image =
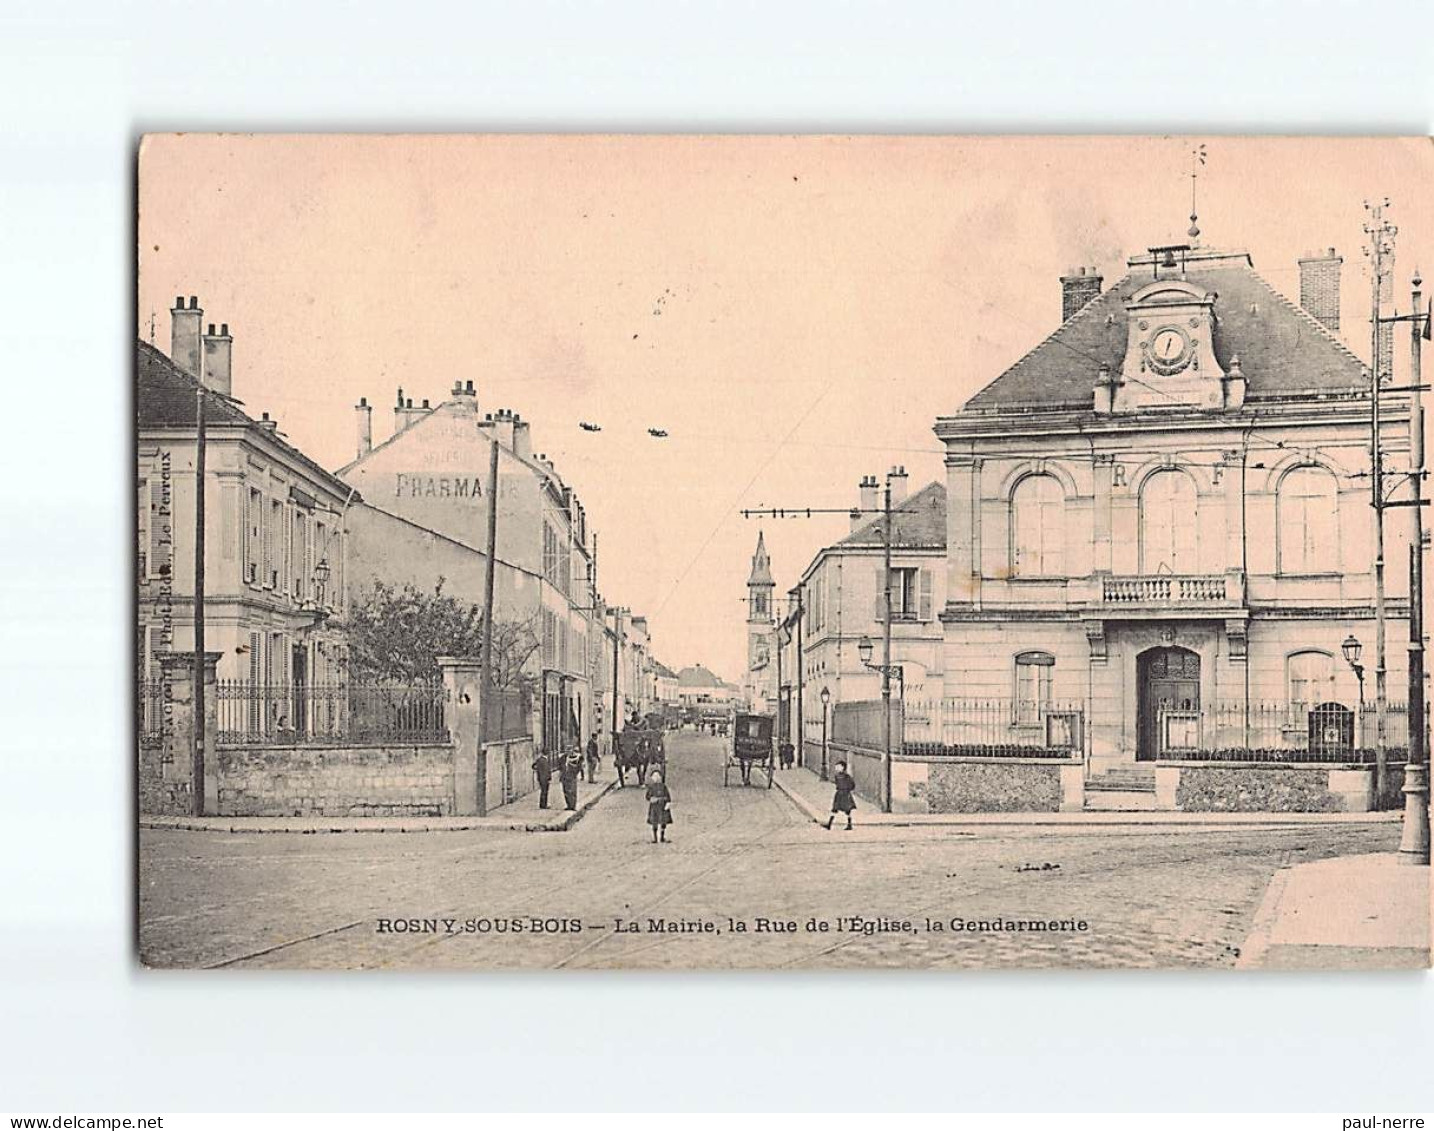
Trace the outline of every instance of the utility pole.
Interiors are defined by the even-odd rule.
[[[891,812],[892,773],[891,694],[891,623],[892,619],[891,568],[892,521],[891,500],[891,474],[887,473],[884,483],[883,508],[883,594],[883,651],[882,674],[883,736],[883,786],[881,799],[883,812]]]
[[[614,758],[618,754],[619,730],[618,724],[619,714],[618,706],[621,627],[622,608],[615,606],[613,609],[614,621],[613,670],[612,677],[612,736]]]
[[[892,775],[890,708],[891,689],[890,684],[893,667],[890,661],[891,641],[891,569],[892,515],[902,511],[906,504],[893,508],[891,504],[891,473],[887,474],[882,506],[874,510],[863,510],[859,508],[814,508],[810,507],[745,509],[740,512],[743,517],[804,518],[827,514],[857,515],[864,514],[876,514],[882,516],[884,579],[882,692],[883,712],[883,747],[882,804],[884,812],[890,812]]]
[[[801,586],[799,584],[791,593],[795,595],[796,606],[795,613],[796,667],[796,688],[797,692],[796,725],[798,741],[796,745],[796,765],[805,767],[804,701],[804,658],[802,649],[804,612]]]
[[[1428,315],[1421,312],[1422,281],[1416,268],[1412,281],[1411,324],[1411,365],[1409,391],[1410,469],[1412,521],[1409,572],[1408,712],[1408,757],[1404,782],[1405,814],[1398,859],[1403,863],[1428,865],[1430,861],[1429,754],[1426,744],[1424,677],[1423,553],[1425,538],[1423,519],[1423,480],[1425,472],[1424,423],[1422,404],[1422,337],[1430,332]]]
[[[487,567],[485,579],[483,625],[480,660],[480,692],[478,708],[478,724],[476,789],[478,815],[486,815],[487,781],[486,744],[492,694],[496,692],[497,684],[493,676],[493,624],[495,607],[496,547],[499,494],[499,443],[495,434],[491,439],[488,485],[489,491],[487,523]]]
[[[1381,317],[1383,282],[1389,270],[1387,259],[1392,256],[1397,228],[1384,218],[1384,210],[1390,203],[1385,197],[1381,203],[1364,205],[1370,216],[1363,229],[1371,240],[1365,251],[1371,266],[1371,502],[1375,514],[1375,543],[1374,574],[1376,631],[1375,654],[1376,767],[1375,772],[1375,797],[1382,797],[1387,779],[1387,662],[1383,475],[1380,418],[1382,384]]]
[[[196,391],[195,521],[193,698],[194,719],[192,729],[191,774],[193,795],[191,805],[193,815],[202,816],[204,812],[206,741],[206,706],[205,683],[206,670],[205,605],[206,445],[205,386],[201,376]]]

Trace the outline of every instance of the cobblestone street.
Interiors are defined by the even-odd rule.
[[[305,835],[143,830],[140,841],[141,952],[147,965],[167,967],[235,965],[308,968],[977,967],[1202,967],[1234,965],[1271,876],[1286,864],[1350,854],[1389,851],[1399,840],[1397,826],[1312,826],[1306,829],[1217,831],[1166,827],[961,829],[863,828],[827,831],[808,822],[776,789],[721,787],[722,742],[682,732],[668,741],[675,821],[670,844],[651,845],[641,790],[614,791],[569,833],[468,832]],[[1087,929],[1044,932],[951,930],[951,921],[996,919],[1084,920]],[[653,931],[654,919],[680,929]]]

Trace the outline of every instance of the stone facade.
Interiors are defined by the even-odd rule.
[[[1363,641],[1367,666],[1375,634],[1367,369],[1328,329],[1256,276],[1246,255],[1187,248],[1131,258],[1128,275],[1073,315],[1049,338],[935,429],[946,445],[948,516],[944,623],[946,696],[1015,700],[1023,662],[1044,665],[1044,677],[1027,685],[1049,702],[1083,703],[1092,772],[1155,757],[1157,707],[1239,713],[1251,705],[1335,703],[1357,710],[1361,690],[1340,649],[1350,634]],[[1388,686],[1402,699],[1408,601],[1405,571],[1391,568],[1386,578],[1389,616]],[[1393,396],[1385,407],[1387,459],[1396,466],[1407,452],[1407,404]],[[1406,561],[1408,533],[1400,522],[1386,531],[1386,561]],[[1300,742],[1304,709],[1293,705],[1285,742]]]

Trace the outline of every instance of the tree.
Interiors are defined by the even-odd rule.
[[[483,619],[481,607],[443,593],[445,581],[441,576],[431,593],[407,582],[400,588],[378,580],[352,604],[347,624],[349,670],[355,680],[399,683],[436,682],[441,675],[436,658],[445,655],[477,658],[481,653]],[[493,638],[494,685],[501,688],[529,691],[532,677],[526,670],[527,662],[541,644],[533,627],[535,618],[518,621],[495,620]]]

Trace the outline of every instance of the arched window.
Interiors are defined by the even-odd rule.
[[[1038,651],[1026,651],[1018,654],[1015,659],[1015,720],[1018,725],[1038,725],[1050,704],[1053,672],[1055,660],[1051,654]]]
[[[1337,569],[1338,531],[1337,487],[1333,475],[1322,467],[1308,465],[1291,470],[1280,481],[1277,490],[1278,559],[1280,572],[1286,574],[1332,572]]]
[[[1163,573],[1188,574],[1198,572],[1196,548],[1196,521],[1197,501],[1194,483],[1187,473],[1171,469],[1156,472],[1145,481],[1140,498],[1140,538],[1141,572],[1145,574]]]
[[[1046,473],[1024,477],[1014,490],[1011,500],[1012,518],[1011,562],[1013,575],[1033,577],[1061,576],[1064,572],[1064,535],[1065,531],[1064,492],[1058,480]]]
[[[1330,654],[1315,649],[1292,653],[1287,660],[1288,689],[1291,719],[1299,720],[1319,704],[1334,701],[1334,670],[1333,659]]]

